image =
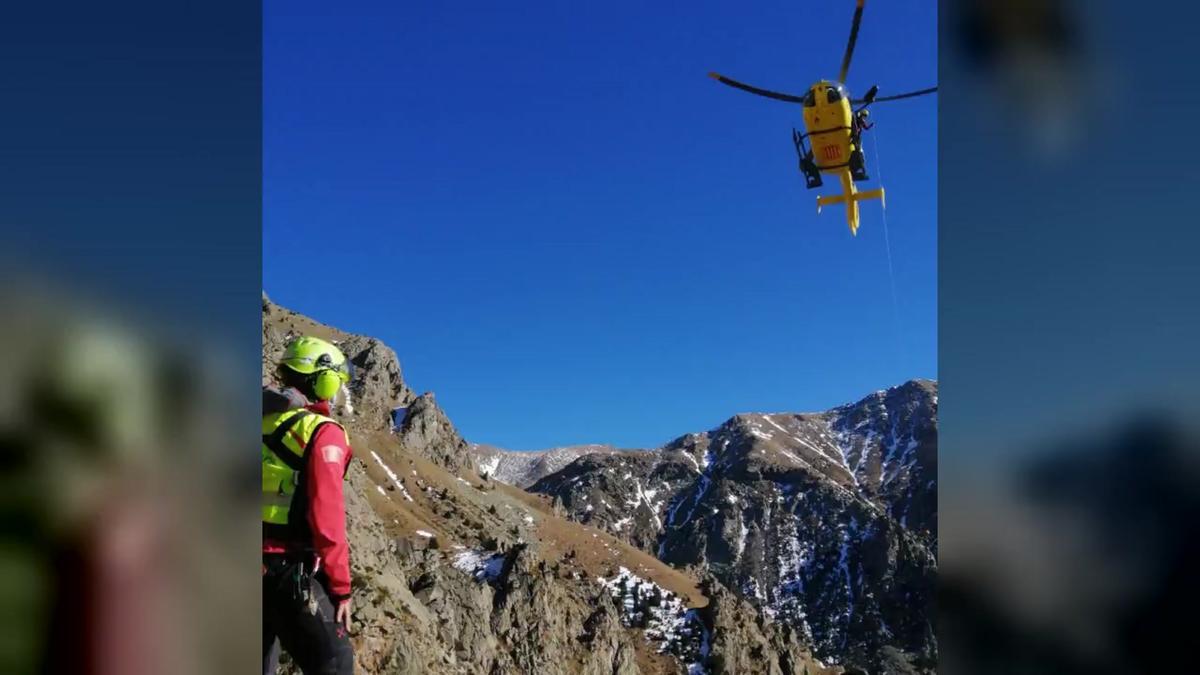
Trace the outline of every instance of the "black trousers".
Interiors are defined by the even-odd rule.
[[[264,557],[263,588],[263,675],[274,675],[278,664],[279,644],[290,655],[304,675],[353,675],[353,649],[345,628],[335,622],[335,610],[322,584],[307,571],[303,562],[272,555]]]

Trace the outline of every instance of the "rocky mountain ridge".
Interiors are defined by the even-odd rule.
[[[770,617],[796,628],[825,659],[888,672],[931,672],[937,661],[932,618],[937,566],[937,382],[917,379],[822,413],[741,414],[712,430],[682,436],[656,450],[584,455],[528,488],[551,498],[558,510],[574,520],[601,528],[671,564],[710,573]]]
[[[274,364],[289,336],[308,333],[337,343],[356,365],[356,374],[336,408],[335,417],[346,426],[355,454],[347,477],[346,500],[355,611],[352,633],[358,672],[374,674],[444,673],[632,675],[670,673],[840,673],[812,656],[802,636],[784,622],[770,621],[713,577],[701,578],[673,568],[604,531],[561,518],[546,499],[475,473],[468,447],[431,394],[418,395],[405,384],[397,355],[376,339],[348,334],[271,303],[263,294],[263,382],[273,381]],[[389,414],[394,407],[409,408],[402,428],[392,431]],[[294,672],[286,660],[281,672]]]

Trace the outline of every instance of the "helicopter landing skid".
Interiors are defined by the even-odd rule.
[[[799,168],[801,172],[805,177],[807,190],[823,186],[823,181],[821,177],[819,169],[813,160],[812,152],[805,147],[803,141],[803,136],[793,129],[793,140],[799,159]]]
[[[866,171],[864,155],[861,150],[856,149],[852,151],[849,163],[849,167],[851,175],[854,180],[859,182],[869,180],[869,176]]]

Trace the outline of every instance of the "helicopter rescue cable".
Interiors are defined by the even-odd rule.
[[[896,337],[896,343],[902,366],[907,362],[906,350],[904,346],[901,325],[901,316],[900,312],[890,244],[890,235],[888,227],[886,200],[881,204],[886,256],[888,267],[893,313],[893,320]],[[883,181],[883,175],[878,146],[878,140],[876,134],[871,134],[873,149],[875,157],[875,169],[881,185]]]

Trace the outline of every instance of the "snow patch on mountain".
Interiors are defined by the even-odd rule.
[[[376,452],[371,451],[371,455],[379,466],[382,467],[396,488],[406,500],[412,502],[413,499],[407,490],[404,484],[397,475],[382,459]]]
[[[706,660],[709,654],[711,636],[696,611],[687,609],[680,598],[653,582],[641,578],[622,565],[612,578],[600,577],[596,579],[619,604],[622,624],[628,627],[641,628],[647,640],[656,645],[658,653],[675,655],[686,666],[689,675],[707,675]]]
[[[493,583],[499,578],[502,572],[505,559],[504,555],[500,553],[490,554],[484,551],[472,550],[464,550],[454,555],[453,567],[470,575],[477,581]]]
[[[477,465],[477,472],[482,476],[494,476],[502,458],[498,453],[489,458],[481,460]]]

